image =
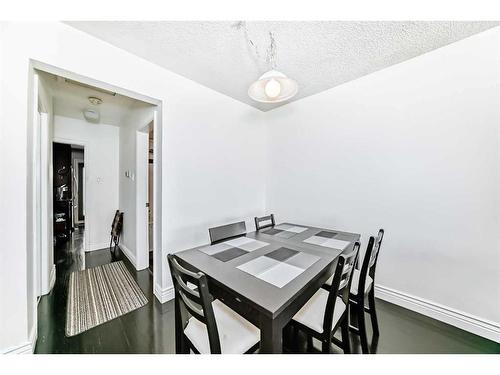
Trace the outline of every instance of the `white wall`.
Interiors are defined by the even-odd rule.
[[[167,253],[208,242],[207,227],[246,217],[250,225],[252,216],[264,213],[264,168],[266,151],[261,112],[166,70],[111,45],[61,23],[12,23],[1,26],[0,43],[2,54],[0,95],[2,99],[0,161],[2,212],[0,223],[2,230],[2,257],[0,276],[2,296],[1,313],[0,352],[19,347],[28,341],[27,307],[26,250],[30,240],[25,214],[31,212],[27,199],[28,148],[27,139],[32,130],[27,107],[29,68],[30,58],[85,76],[161,100],[163,107],[160,117],[163,130],[160,134],[162,151],[157,154],[160,159],[162,207],[157,211],[161,217],[161,271],[156,280],[156,295],[167,298],[171,296],[171,283],[165,261]]]
[[[499,31],[495,29],[317,95],[290,104],[267,113],[262,113],[61,23],[0,24],[0,65],[2,81],[0,88],[0,193],[1,205],[0,226],[2,242],[0,269],[1,304],[0,352],[19,348],[27,343],[32,326],[28,324],[27,254],[32,245],[32,236],[29,226],[32,211],[29,196],[31,114],[28,110],[30,58],[161,100],[161,150],[158,154],[161,177],[161,274],[157,277],[156,294],[163,298],[171,295],[171,286],[165,261],[165,254],[208,242],[207,228],[243,218],[251,225],[251,218],[267,211],[274,211],[279,218],[361,232],[364,240],[381,226],[386,227],[387,235],[381,255],[377,278],[379,284],[444,304],[452,308],[499,323],[499,272],[498,237],[499,211],[497,194],[499,186],[498,152],[499,88]]]
[[[84,156],[85,164],[86,209],[85,226],[85,250],[90,251],[109,247],[111,224],[119,204],[119,127],[103,124],[92,124],[85,121],[60,116],[56,115],[54,119],[54,140],[68,143],[85,144]]]
[[[500,28],[496,28],[362,78],[271,111],[266,118],[270,145],[270,166],[268,174],[267,208],[281,219],[362,233],[363,244],[382,227],[387,230],[377,269],[377,284],[438,304],[469,317],[477,317],[480,322],[490,322],[496,331],[496,339],[500,341],[500,206],[500,165],[499,161],[500,91]]]

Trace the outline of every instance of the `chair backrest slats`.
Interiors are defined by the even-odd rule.
[[[209,292],[207,279],[206,275],[200,272],[196,273],[189,270],[180,265],[176,258],[171,254],[167,255],[175,291],[176,304],[181,304],[188,313],[194,318],[205,324],[207,328],[211,353],[221,353],[220,341],[216,322],[212,304],[213,298]],[[195,289],[188,287],[188,282],[194,285]]]
[[[191,298],[195,300],[195,302],[200,303],[201,303],[201,297],[198,291],[194,289],[189,287],[186,282],[180,278],[180,277],[176,275],[174,276],[179,284],[180,288],[183,289],[183,292],[189,294]]]
[[[244,221],[239,222],[216,227],[210,228],[209,231],[210,241],[212,245],[232,238],[243,236],[246,234],[246,226]]]
[[[340,296],[347,310],[349,299],[350,286],[352,281],[353,271],[358,258],[360,244],[359,242],[355,242],[353,249],[350,253],[340,255],[337,264],[329,291],[325,312],[323,324],[324,332],[331,332],[332,328],[333,318],[335,306],[338,297]]]
[[[274,214],[270,214],[270,215],[262,217],[256,217],[254,218],[256,230],[259,231],[259,230],[267,228],[272,227],[275,225],[275,221]]]
[[[187,310],[199,320],[204,322],[205,320],[205,315],[202,307],[197,307],[191,300],[183,291],[179,291],[179,295],[180,295],[184,303]]]
[[[340,291],[342,289],[346,286],[349,281],[350,276],[354,267],[354,265],[352,264],[345,264],[343,268],[341,280],[339,287]]]
[[[378,257],[378,254],[380,249],[384,234],[384,230],[380,229],[374,244],[373,250],[370,257],[369,267],[372,267],[375,263]]]
[[[116,237],[120,235],[121,233],[122,228],[123,224],[123,212],[120,213],[120,211],[116,210],[114,218],[111,227],[111,236]]]
[[[119,217],[120,210],[116,210],[113,221],[111,227],[112,232],[113,230],[113,229],[118,221]]]
[[[367,277],[370,276],[374,284],[376,266],[380,249],[384,235],[384,229],[380,229],[376,238],[373,236],[370,237],[364,257],[360,272],[359,282],[358,289],[358,294],[359,298],[363,298],[365,290],[365,285]]]

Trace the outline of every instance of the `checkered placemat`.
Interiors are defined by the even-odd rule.
[[[226,262],[253,251],[261,248],[265,246],[270,245],[268,243],[245,237],[239,237],[215,245],[209,246],[199,249],[201,251],[223,262]]]
[[[290,282],[319,260],[320,258],[314,255],[290,249],[285,247],[282,247],[263,256],[258,257],[239,266],[237,268],[247,273],[275,286],[281,288]]]
[[[287,224],[281,224],[268,229],[261,231],[263,233],[274,236],[284,238],[290,238],[298,234],[303,232],[309,228]]]
[[[303,241],[303,242],[331,248],[340,250],[344,250],[350,243],[349,241],[338,240],[338,239],[333,238],[339,233],[327,231],[321,231],[315,235],[308,238]]]

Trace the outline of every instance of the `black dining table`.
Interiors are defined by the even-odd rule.
[[[292,223],[283,223],[273,227],[250,233],[212,246],[206,245],[175,253],[176,258],[183,266],[194,271],[200,271],[208,276],[210,293],[226,304],[260,329],[261,338],[259,353],[282,353],[283,329],[292,318],[333,273],[339,255],[352,250],[354,243],[360,239],[359,234]],[[180,319],[180,308],[176,303],[176,351],[181,353],[182,343],[182,331],[185,322]]]

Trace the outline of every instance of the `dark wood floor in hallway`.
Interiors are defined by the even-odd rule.
[[[174,314],[172,301],[162,305],[153,297],[152,276],[148,269],[137,272],[123,254],[118,254],[113,260],[108,249],[84,253],[82,248],[83,232],[77,230],[70,241],[56,249],[56,260],[57,278],[54,288],[50,294],[41,298],[39,305],[38,322],[38,339],[35,353],[171,353],[175,352],[174,337]],[[108,263],[115,260],[123,260],[150,302],[146,306],[73,337],[65,337],[66,309],[68,280],[71,272]],[[377,300],[377,308],[381,333],[379,339],[371,344],[371,350],[376,353],[500,353],[500,344],[488,340],[381,300]],[[351,344],[354,353],[361,352],[358,338],[352,334]],[[300,337],[299,352],[305,349],[305,339]],[[334,348],[335,353],[341,351]]]
[[[56,283],[51,293],[40,300],[38,314],[39,323],[36,353],[171,353],[175,351],[174,340],[173,302],[161,304],[156,300],[152,292],[152,276],[149,270],[137,271],[123,254],[119,254],[112,259],[109,249],[100,250],[84,253],[82,245],[83,239],[83,232],[75,232],[71,240],[56,249]],[[108,263],[117,260],[123,260],[128,269],[136,280],[148,299],[148,304],[139,309],[72,337],[65,337],[66,309],[69,276],[71,272]]]

